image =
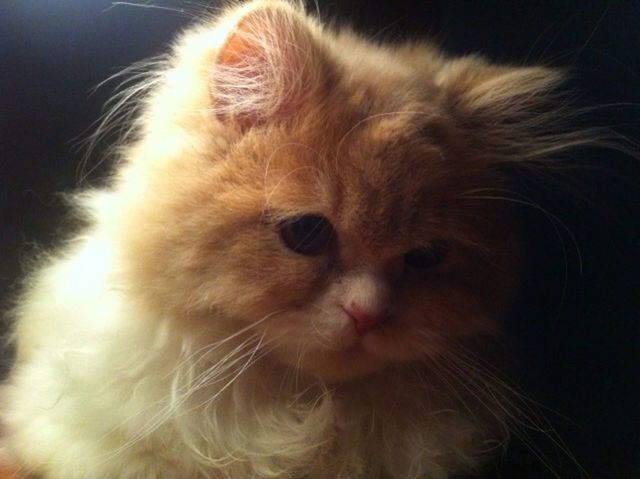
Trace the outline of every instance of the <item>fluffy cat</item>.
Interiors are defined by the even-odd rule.
[[[35,271],[13,313],[16,362],[1,394],[5,458],[29,476],[45,479],[264,478],[327,479],[444,479],[476,468],[507,439],[516,400],[480,356],[483,342],[498,335],[517,291],[521,250],[516,219],[507,202],[488,200],[510,188],[510,168],[533,165],[581,140],[556,128],[560,113],[549,99],[563,75],[548,68],[497,66],[477,57],[449,58],[429,44],[378,45],[345,30],[326,28],[296,5],[276,0],[257,0],[230,8],[216,19],[205,19],[181,35],[168,59],[154,73],[135,125],[108,186],[78,194],[78,204],[89,226]]]

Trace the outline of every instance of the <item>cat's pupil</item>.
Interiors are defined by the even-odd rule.
[[[282,223],[280,229],[280,235],[285,245],[294,252],[304,255],[318,255],[326,252],[330,248],[334,235],[334,230],[330,222],[324,217],[320,215],[309,214],[292,218]]]
[[[424,269],[431,268],[439,264],[443,260],[448,250],[447,243],[438,241],[426,246],[410,250],[404,256],[405,264],[418,269]]]

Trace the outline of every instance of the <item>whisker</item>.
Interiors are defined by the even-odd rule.
[[[135,415],[137,415],[148,410],[155,405],[164,403],[168,406],[162,409],[151,417],[142,428],[125,443],[116,449],[111,451],[105,455],[105,461],[116,456],[125,450],[131,447],[166,423],[176,412],[179,407],[196,391],[187,385],[188,391],[181,396],[179,395],[174,396],[174,388],[172,388],[172,395],[156,402]],[[134,417],[133,415],[128,418],[117,427],[113,428],[111,432],[115,432]],[[241,347],[236,347],[232,352],[227,355],[236,354],[241,350]],[[224,359],[228,362],[227,358]]]
[[[105,435],[113,433],[136,417],[160,405],[160,411],[151,416],[143,428],[123,445],[107,454],[106,460],[118,454],[132,446],[157,429],[171,419],[186,401],[197,392],[227,379],[235,373],[227,373],[244,359],[249,358],[231,380],[214,395],[214,400],[249,367],[258,350],[267,344],[271,344],[274,340],[264,343],[265,329],[261,336],[254,334],[245,339],[216,361],[213,365],[194,375],[194,371],[199,363],[221,347],[282,312],[278,310],[267,315],[219,341],[203,347],[192,353],[170,372],[165,378],[174,377],[169,395],[147,406],[125,420]],[[183,382],[181,372],[186,368],[187,375]],[[197,354],[201,355],[195,359]],[[248,346],[252,347],[247,351]]]
[[[565,242],[558,226],[567,234],[575,252],[579,270],[579,274],[583,275],[583,262],[582,253],[577,239],[569,227],[558,217],[540,205],[530,200],[502,196],[480,195],[466,195],[466,198],[479,200],[500,201],[504,201],[529,207],[542,213],[549,222],[553,229],[561,247],[563,260],[563,285],[560,299],[560,303],[564,304],[567,292],[569,279],[569,258]]]
[[[221,340],[206,345],[195,352],[205,349],[211,352],[242,335],[254,329],[275,316],[285,311],[281,309],[270,313],[258,320],[253,322]],[[173,369],[169,374],[170,375],[177,371],[181,366],[188,362],[190,358],[186,358]]]
[[[103,13],[109,12],[109,11],[121,6],[128,7],[133,7],[147,9],[160,10],[179,14],[186,17],[191,19],[196,18],[197,15],[189,12],[184,8],[172,7],[155,4],[148,2],[142,3],[130,1],[118,0],[112,0],[111,5],[103,10]]]
[[[506,421],[507,426],[555,476],[560,477],[547,456],[535,443],[527,431],[536,432],[542,434],[559,450],[574,463],[584,477],[589,477],[587,472],[571,452],[568,447],[541,411],[537,403],[518,391],[496,372],[492,366],[461,345],[455,346],[455,340],[446,350],[443,357],[441,368],[449,371],[449,375],[454,378],[466,391],[477,399],[484,408],[500,422]],[[497,408],[500,413],[494,412],[493,407]]]

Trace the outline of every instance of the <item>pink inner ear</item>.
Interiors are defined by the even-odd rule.
[[[243,129],[268,122],[282,120],[293,115],[305,100],[307,92],[311,92],[314,81],[314,45],[305,25],[293,13],[275,8],[263,8],[251,12],[240,21],[220,51],[214,69],[212,87],[212,104],[219,118],[223,121],[231,120]]]

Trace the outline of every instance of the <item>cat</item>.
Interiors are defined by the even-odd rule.
[[[76,202],[88,225],[62,249],[45,258],[31,275],[13,311],[16,361],[0,393],[4,460],[27,476],[44,479],[277,478],[312,479],[444,479],[476,470],[507,441],[518,417],[517,398],[496,372],[510,363],[496,348],[519,288],[523,250],[517,215],[508,201],[490,201],[512,189],[512,170],[531,168],[584,140],[560,127],[563,113],[553,95],[564,74],[548,67],[495,65],[478,56],[450,58],[430,43],[378,44],[347,30],[324,26],[300,6],[281,0],[255,0],[229,7],[215,18],[205,18],[182,33],[170,54],[137,91],[147,91],[107,186],[77,193]]]

